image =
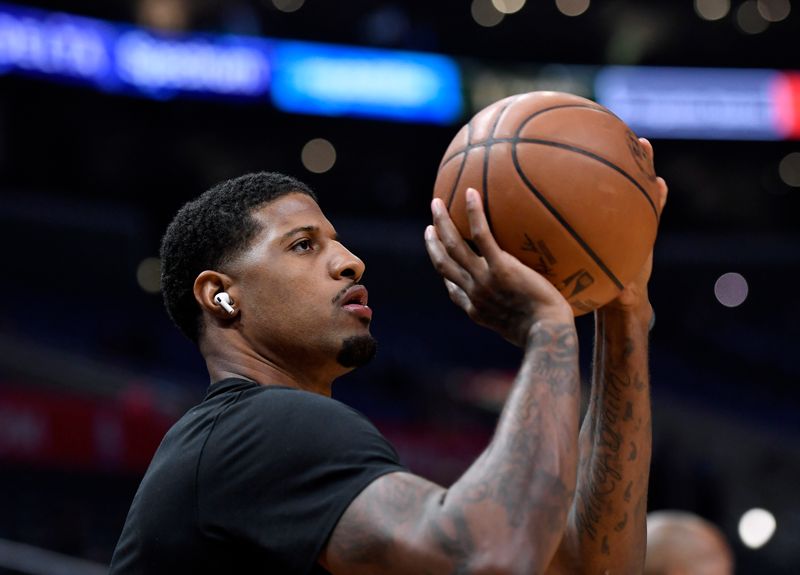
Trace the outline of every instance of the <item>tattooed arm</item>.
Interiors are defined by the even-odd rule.
[[[637,574],[643,572],[646,543],[646,520],[647,492],[651,451],[651,421],[648,366],[648,332],[653,313],[648,297],[647,286],[652,268],[652,253],[637,278],[611,303],[595,312],[596,327],[592,386],[589,405],[580,433],[580,455],[577,491],[566,534],[548,573],[570,575],[586,573],[610,575]],[[658,178],[661,210],[666,200],[667,188],[663,179]],[[653,147],[644,139],[642,143],[651,158]]]
[[[609,307],[596,311],[595,365],[589,407],[580,434],[580,458],[577,491],[564,540],[548,573],[577,574],[587,573],[611,575],[636,574],[643,571],[646,542],[646,510],[651,444],[650,400],[647,367],[647,336],[649,319],[653,311],[647,303],[637,310]]]
[[[435,227],[426,229],[426,246],[436,269],[444,276],[451,298],[478,323],[490,327],[526,350],[522,364],[490,445],[457,482],[447,490],[409,473],[392,473],[376,480],[355,499],[340,520],[319,560],[333,574],[535,574],[544,572],[562,538],[574,492],[577,470],[579,389],[577,342],[572,311],[563,296],[544,278],[500,249],[490,234],[477,192],[468,190],[467,199],[471,236],[482,256],[478,256],[463,242],[440,200],[433,203]]]

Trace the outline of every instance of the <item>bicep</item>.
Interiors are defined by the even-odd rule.
[[[451,571],[453,564],[437,534],[441,529],[434,519],[446,491],[436,484],[409,473],[396,472],[381,476],[364,489],[353,501],[339,520],[319,558],[319,562],[334,575],[369,573],[395,574],[428,572],[433,573]]]

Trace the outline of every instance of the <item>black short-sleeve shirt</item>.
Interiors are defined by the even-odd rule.
[[[213,384],[203,402],[185,414],[166,434],[150,465],[135,496],[112,560],[110,574],[223,573],[278,575],[325,573],[315,561],[343,512],[364,487],[383,474],[404,470],[393,447],[362,414],[331,398],[291,388],[259,385],[243,379],[228,379]]]

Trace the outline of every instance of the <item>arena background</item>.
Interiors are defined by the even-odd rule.
[[[394,443],[412,470],[446,484],[454,480],[485,446],[520,356],[498,337],[475,326],[452,304],[424,252],[422,237],[438,161],[456,130],[479,108],[508,94],[540,89],[566,90],[604,102],[655,143],[657,169],[671,187],[657,247],[651,293],[658,320],[651,337],[654,443],[649,509],[689,509],[720,525],[736,550],[737,573],[800,573],[800,379],[797,275],[800,258],[800,45],[800,4],[786,0],[536,1],[390,2],[299,0],[115,0],[41,1],[0,5],[0,245],[3,293],[0,299],[0,573],[103,573],[146,464],[167,427],[202,397],[208,382],[200,356],[169,322],[157,290],[159,239],[179,205],[220,180],[250,171],[279,169],[309,182],[346,243],[365,261],[379,354],[372,365],[336,382],[334,396],[364,411]],[[588,373],[592,319],[580,319],[584,379]],[[765,509],[776,520],[774,534],[764,522],[740,520],[751,509]]]

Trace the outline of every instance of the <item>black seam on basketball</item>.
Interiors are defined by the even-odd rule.
[[[534,118],[542,114],[555,110],[569,108],[585,108],[609,114],[618,119],[618,117],[604,107],[598,105],[582,104],[561,104],[563,105],[552,106],[548,108],[544,108],[533,113],[520,123],[517,130],[516,134],[518,137],[524,127],[524,126]]]
[[[468,157],[468,153],[465,152],[456,177],[446,203],[447,210],[449,211],[454,200],[457,189],[465,166],[467,162]]]
[[[474,147],[470,144],[473,128],[471,119],[466,126],[467,128],[467,144],[464,148],[442,159],[442,160],[437,171],[437,175],[445,165],[457,157],[461,154],[465,154]]]
[[[577,153],[594,159],[613,169],[622,175],[632,183],[644,196],[652,208],[657,221],[660,219],[658,211],[653,201],[641,185],[629,174],[617,165],[602,157],[587,150],[577,147],[548,140],[521,138],[520,135],[525,126],[534,118],[544,113],[558,109],[573,108],[581,108],[590,109],[610,115],[622,123],[622,120],[611,111],[599,105],[583,104],[564,104],[540,110],[533,113],[520,123],[515,134],[517,142],[535,143],[563,149]]]
[[[537,144],[567,150],[590,158],[612,168],[632,183],[642,194],[650,205],[657,220],[659,220],[659,213],[653,201],[639,182],[624,170],[612,162],[590,151],[574,146],[553,141],[528,138],[519,138],[516,143],[524,143]]]
[[[512,145],[512,159],[516,170],[519,176],[528,189],[540,200],[545,207],[558,221],[562,226],[578,243],[583,249],[595,262],[598,266],[620,290],[624,289],[623,285],[620,281],[594,251],[589,246],[586,242],[569,224],[565,219],[536,188],[528,179],[524,173],[519,163],[516,145]]]
[[[485,142],[480,142],[482,143],[470,144],[461,149],[455,152],[442,160],[441,165],[442,166],[446,164],[459,155],[463,153],[465,154],[472,150],[472,149],[480,147],[485,145]]]
[[[463,150],[451,156],[442,162],[437,170],[437,176],[445,166],[449,163],[456,159],[461,155],[464,154],[470,150]]]
[[[470,148],[458,153],[467,152],[479,147],[484,147],[488,148],[497,143],[511,143],[515,145],[521,143],[537,144],[564,149],[588,157],[605,165],[613,169],[632,183],[643,195],[650,205],[657,220],[660,221],[660,215],[653,201],[647,192],[636,179],[624,170],[615,164],[604,158],[587,150],[573,146],[549,140],[544,140],[529,138],[510,137],[512,138],[504,138],[488,139],[482,142],[474,144]],[[452,157],[447,159],[445,163],[453,158]]]
[[[522,127],[535,117],[543,113],[554,110],[566,108],[585,108],[594,110],[608,114],[621,121],[615,114],[605,108],[598,106],[593,106],[585,104],[563,104],[565,105],[554,106],[534,112],[521,123],[518,129],[515,137],[519,137]],[[489,139],[475,143],[471,143],[471,137],[468,137],[467,145],[463,148],[454,152],[442,161],[441,165],[445,164],[460,154],[467,152],[475,148],[487,145],[497,142],[511,141],[511,139],[494,139],[492,133]],[[505,109],[514,101],[512,101],[501,111],[501,115]],[[471,129],[471,121],[469,125]]]
[[[464,152],[464,157],[461,161],[461,164],[458,168],[458,174],[456,174],[456,180],[453,184],[453,189],[450,191],[450,195],[447,199],[447,211],[449,212],[454,200],[456,196],[456,190],[458,190],[458,184],[461,180],[461,176],[464,172],[464,168],[467,164],[467,157],[470,153],[465,147]],[[467,124],[467,146],[472,138],[472,119]],[[452,156],[445,161],[443,161],[439,167],[439,171],[441,172],[443,167],[451,160],[459,154],[456,154],[456,156]]]
[[[447,210],[449,211],[454,200],[458,185],[468,158],[468,150],[465,149],[463,158],[456,178],[449,196],[446,203]],[[472,119],[467,123],[467,141],[468,145],[471,140],[473,129]],[[441,164],[443,167],[449,159]]]
[[[491,216],[490,212],[488,184],[489,158],[491,146],[486,145],[484,155],[484,165],[482,182],[483,188],[483,207],[489,230],[494,234]],[[496,117],[491,128],[488,139],[494,141],[494,136],[501,119],[508,109],[519,97],[515,97],[508,102],[499,112]]]

